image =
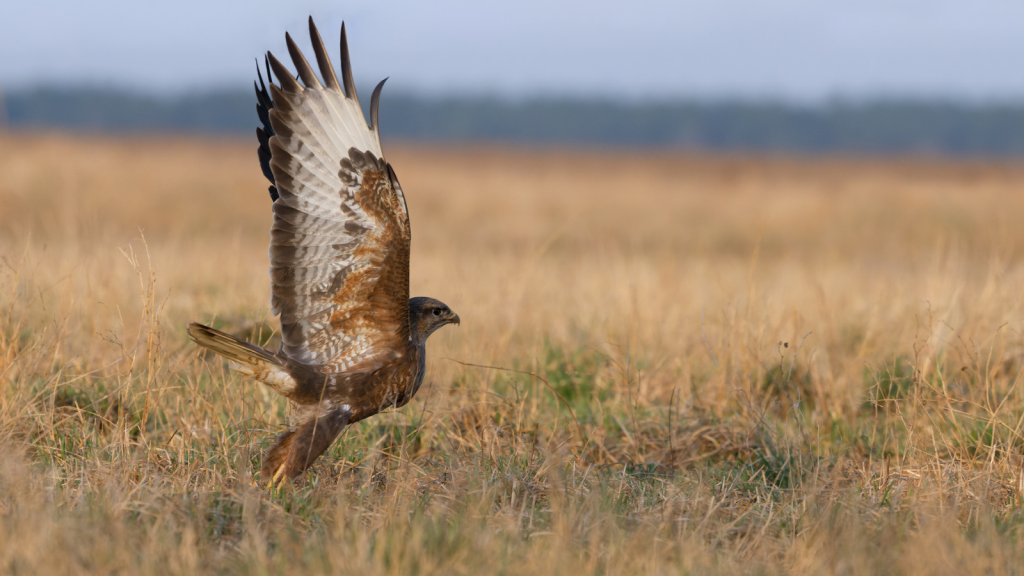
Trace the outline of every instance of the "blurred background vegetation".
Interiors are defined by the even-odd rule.
[[[663,147],[725,151],[890,154],[894,153],[1016,157],[1024,154],[1024,102],[972,103],[962,100],[895,99],[835,100],[810,105],[769,99],[683,99],[633,102],[603,98],[538,97],[527,99],[492,97],[429,97],[406,92],[385,90],[382,96],[382,132],[384,137],[420,141],[504,141],[524,144]],[[255,98],[251,91],[220,91],[165,98],[137,91],[94,88],[42,87],[9,92],[6,99],[7,122],[10,127],[103,132],[165,132],[222,134],[249,134],[256,128]],[[364,85],[359,91],[369,95],[372,87]]]

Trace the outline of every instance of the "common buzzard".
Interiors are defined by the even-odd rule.
[[[383,80],[372,94],[368,127],[354,85],[343,23],[341,30],[341,84],[338,78],[311,17],[309,30],[322,83],[288,34],[285,39],[298,79],[268,51],[266,58],[269,93],[258,68],[257,111],[263,127],[257,129],[259,161],[270,183],[273,217],[269,252],[272,314],[280,316],[282,341],[275,353],[199,323],[189,323],[188,332],[193,341],[226,357],[239,372],[252,376],[288,399],[293,408],[292,426],[281,434],[264,459],[261,476],[276,481],[295,478],[332,444],[345,426],[389,408],[404,406],[418,390],[425,373],[425,340],[440,327],[461,320],[447,305],[428,297],[409,298],[410,221],[404,195],[392,166],[383,159],[378,127],[378,109]]]

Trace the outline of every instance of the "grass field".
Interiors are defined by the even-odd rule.
[[[269,491],[258,473],[261,455],[288,420],[286,403],[188,342],[183,325],[193,319],[274,346],[275,319],[268,315],[267,251],[270,203],[252,142],[145,138],[110,139],[10,133],[0,136],[0,567],[3,573],[474,574],[1020,574],[1024,563],[1024,310],[1024,164],[972,161],[758,158],[649,153],[390,146],[386,149],[408,195],[413,227],[412,294],[437,297],[461,314],[462,324],[432,336],[425,384],[411,405],[355,425],[294,486]]]

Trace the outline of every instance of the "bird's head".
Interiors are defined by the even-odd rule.
[[[445,304],[435,299],[427,297],[416,297],[409,300],[410,311],[410,321],[413,339],[418,343],[424,343],[428,336],[441,327],[447,324],[460,324],[460,318]]]

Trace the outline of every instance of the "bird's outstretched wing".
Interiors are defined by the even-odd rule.
[[[266,114],[265,130],[257,130],[261,141],[260,158],[270,181],[274,215],[270,249],[273,313],[280,315],[283,354],[298,362],[321,367],[323,372],[372,371],[404,349],[410,334],[408,302],[410,227],[405,199],[392,167],[384,161],[377,126],[377,112],[382,81],[373,92],[369,127],[356,96],[343,24],[341,34],[341,68],[344,87],[340,84],[316,28],[310,18],[310,34],[323,84],[318,78],[290,36],[286,36],[288,50],[302,84],[272,54],[268,53],[269,96],[257,89],[261,118]],[[271,69],[277,78],[277,86],[269,76]]]

